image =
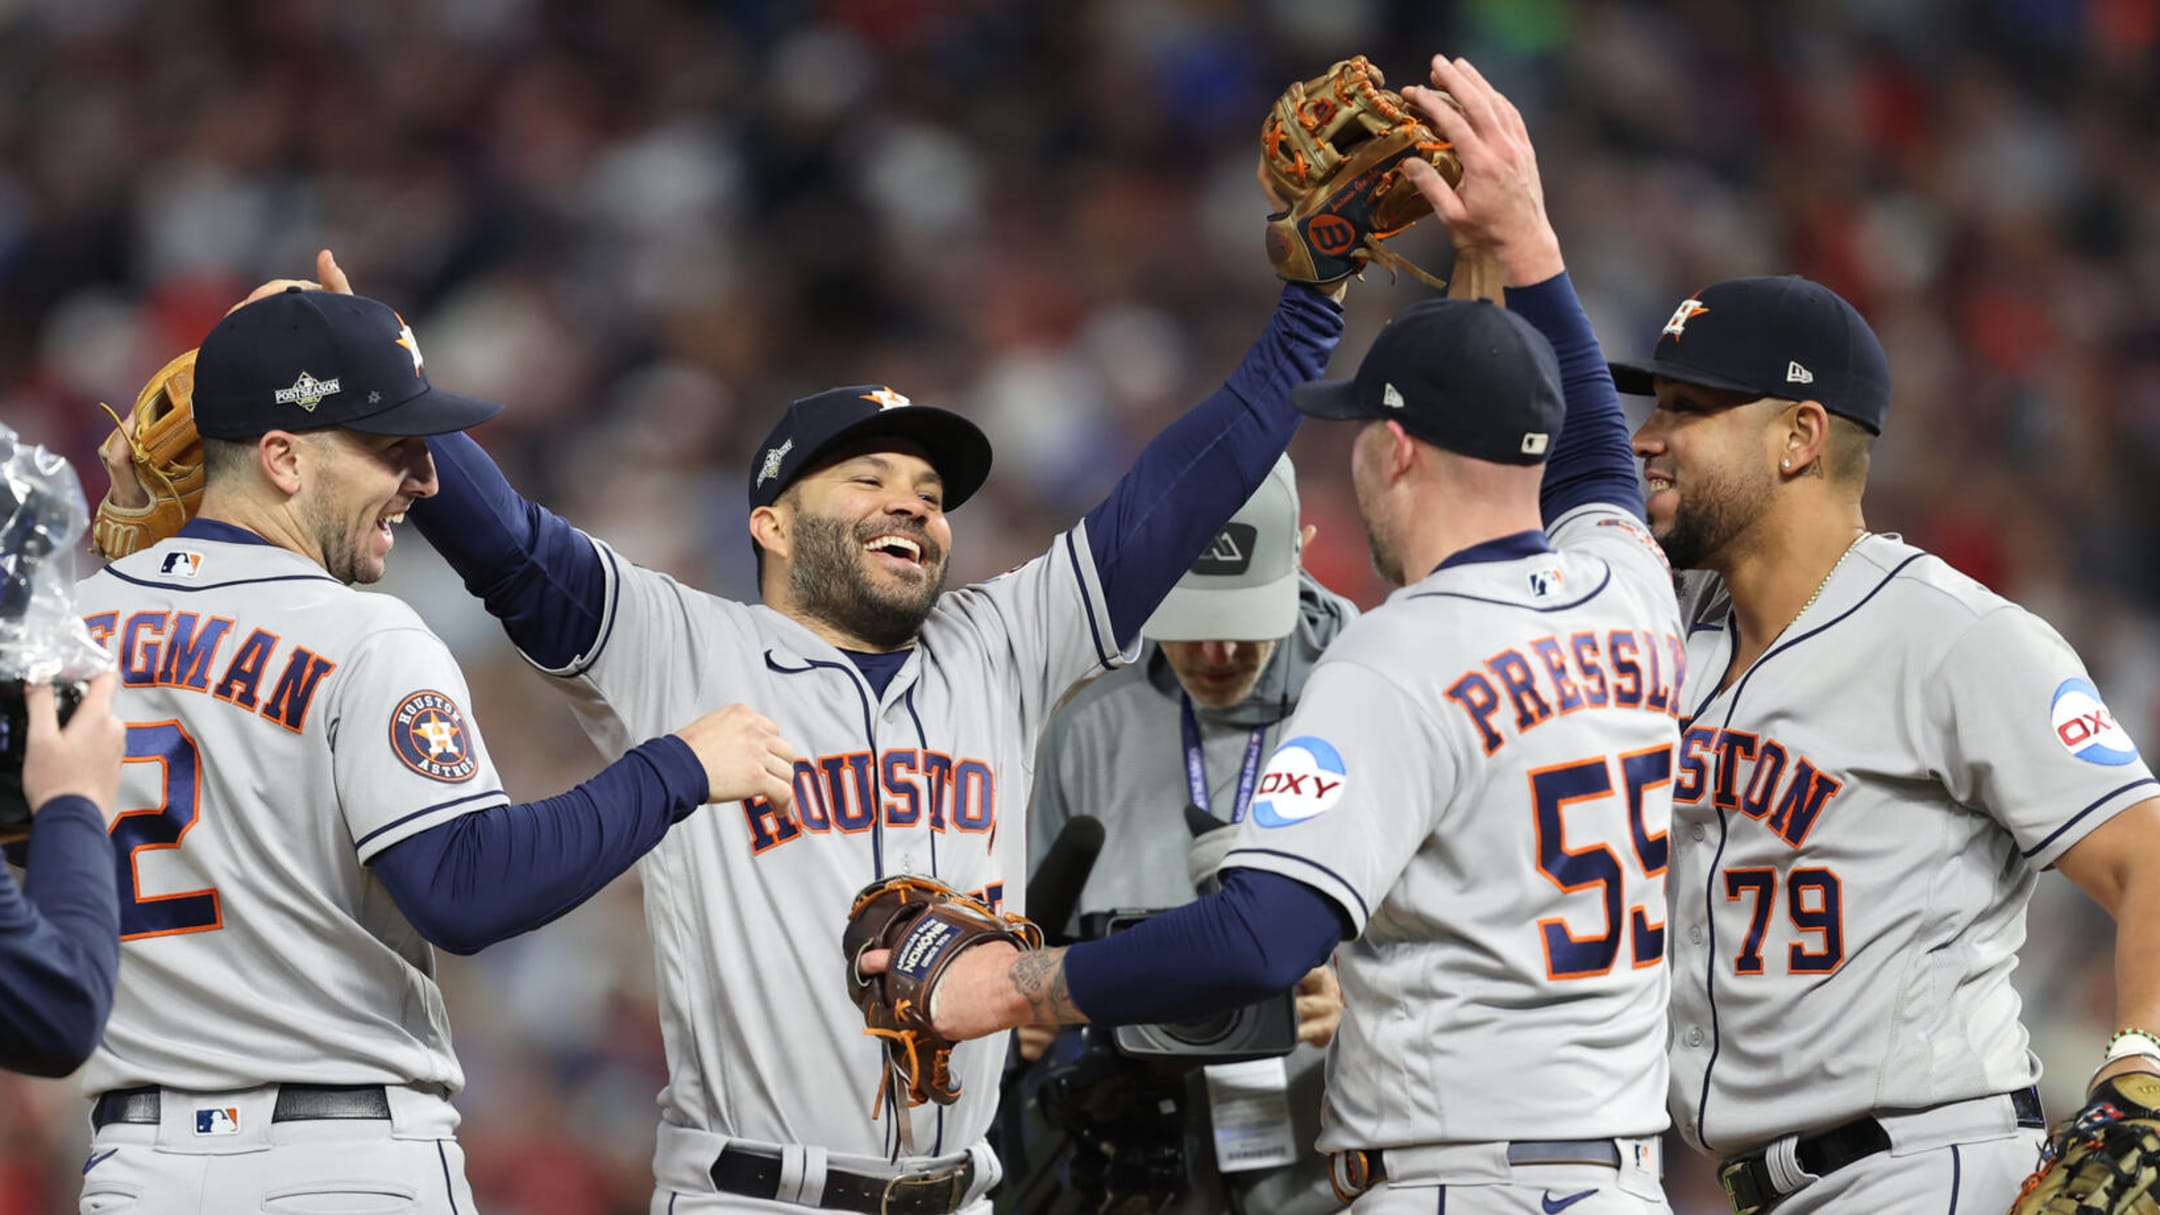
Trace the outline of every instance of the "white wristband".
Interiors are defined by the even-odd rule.
[[[2100,1065],[2094,1069],[2093,1080],[2102,1071],[2115,1062],[2125,1058],[2142,1057],[2160,1061],[2160,1037],[2143,1030],[2132,1029],[2121,1031],[2112,1037]],[[2089,1078],[2088,1087],[2093,1082]]]

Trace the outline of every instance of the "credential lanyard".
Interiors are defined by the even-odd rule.
[[[1190,798],[1192,804],[1203,811],[1213,813],[1200,728],[1189,695],[1181,694],[1181,723]],[[1229,821],[1235,824],[1241,820],[1253,797],[1260,770],[1267,725],[1253,728],[1248,741]]]

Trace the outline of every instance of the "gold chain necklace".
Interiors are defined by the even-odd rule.
[[[1816,603],[1828,583],[1845,561],[1863,540],[1867,539],[1873,533],[1863,530],[1833,564],[1803,605],[1784,628],[1788,629]]]

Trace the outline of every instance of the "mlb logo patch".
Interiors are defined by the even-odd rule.
[[[200,1108],[195,1111],[195,1134],[199,1136],[228,1136],[240,1133],[236,1106],[220,1108]]]
[[[1562,590],[1564,582],[1564,571],[1556,566],[1532,570],[1527,573],[1526,578],[1528,588],[1534,596],[1544,597]]]
[[[198,577],[203,561],[203,553],[187,550],[175,550],[164,555],[158,571],[162,575],[190,578]]]

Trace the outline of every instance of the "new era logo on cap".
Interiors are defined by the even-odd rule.
[[[1796,361],[1789,361],[1786,377],[1787,383],[1809,384],[1814,381],[1813,373]]]
[[[1383,407],[1394,409],[1402,409],[1406,405],[1400,391],[1391,383],[1384,385],[1382,400]]]

